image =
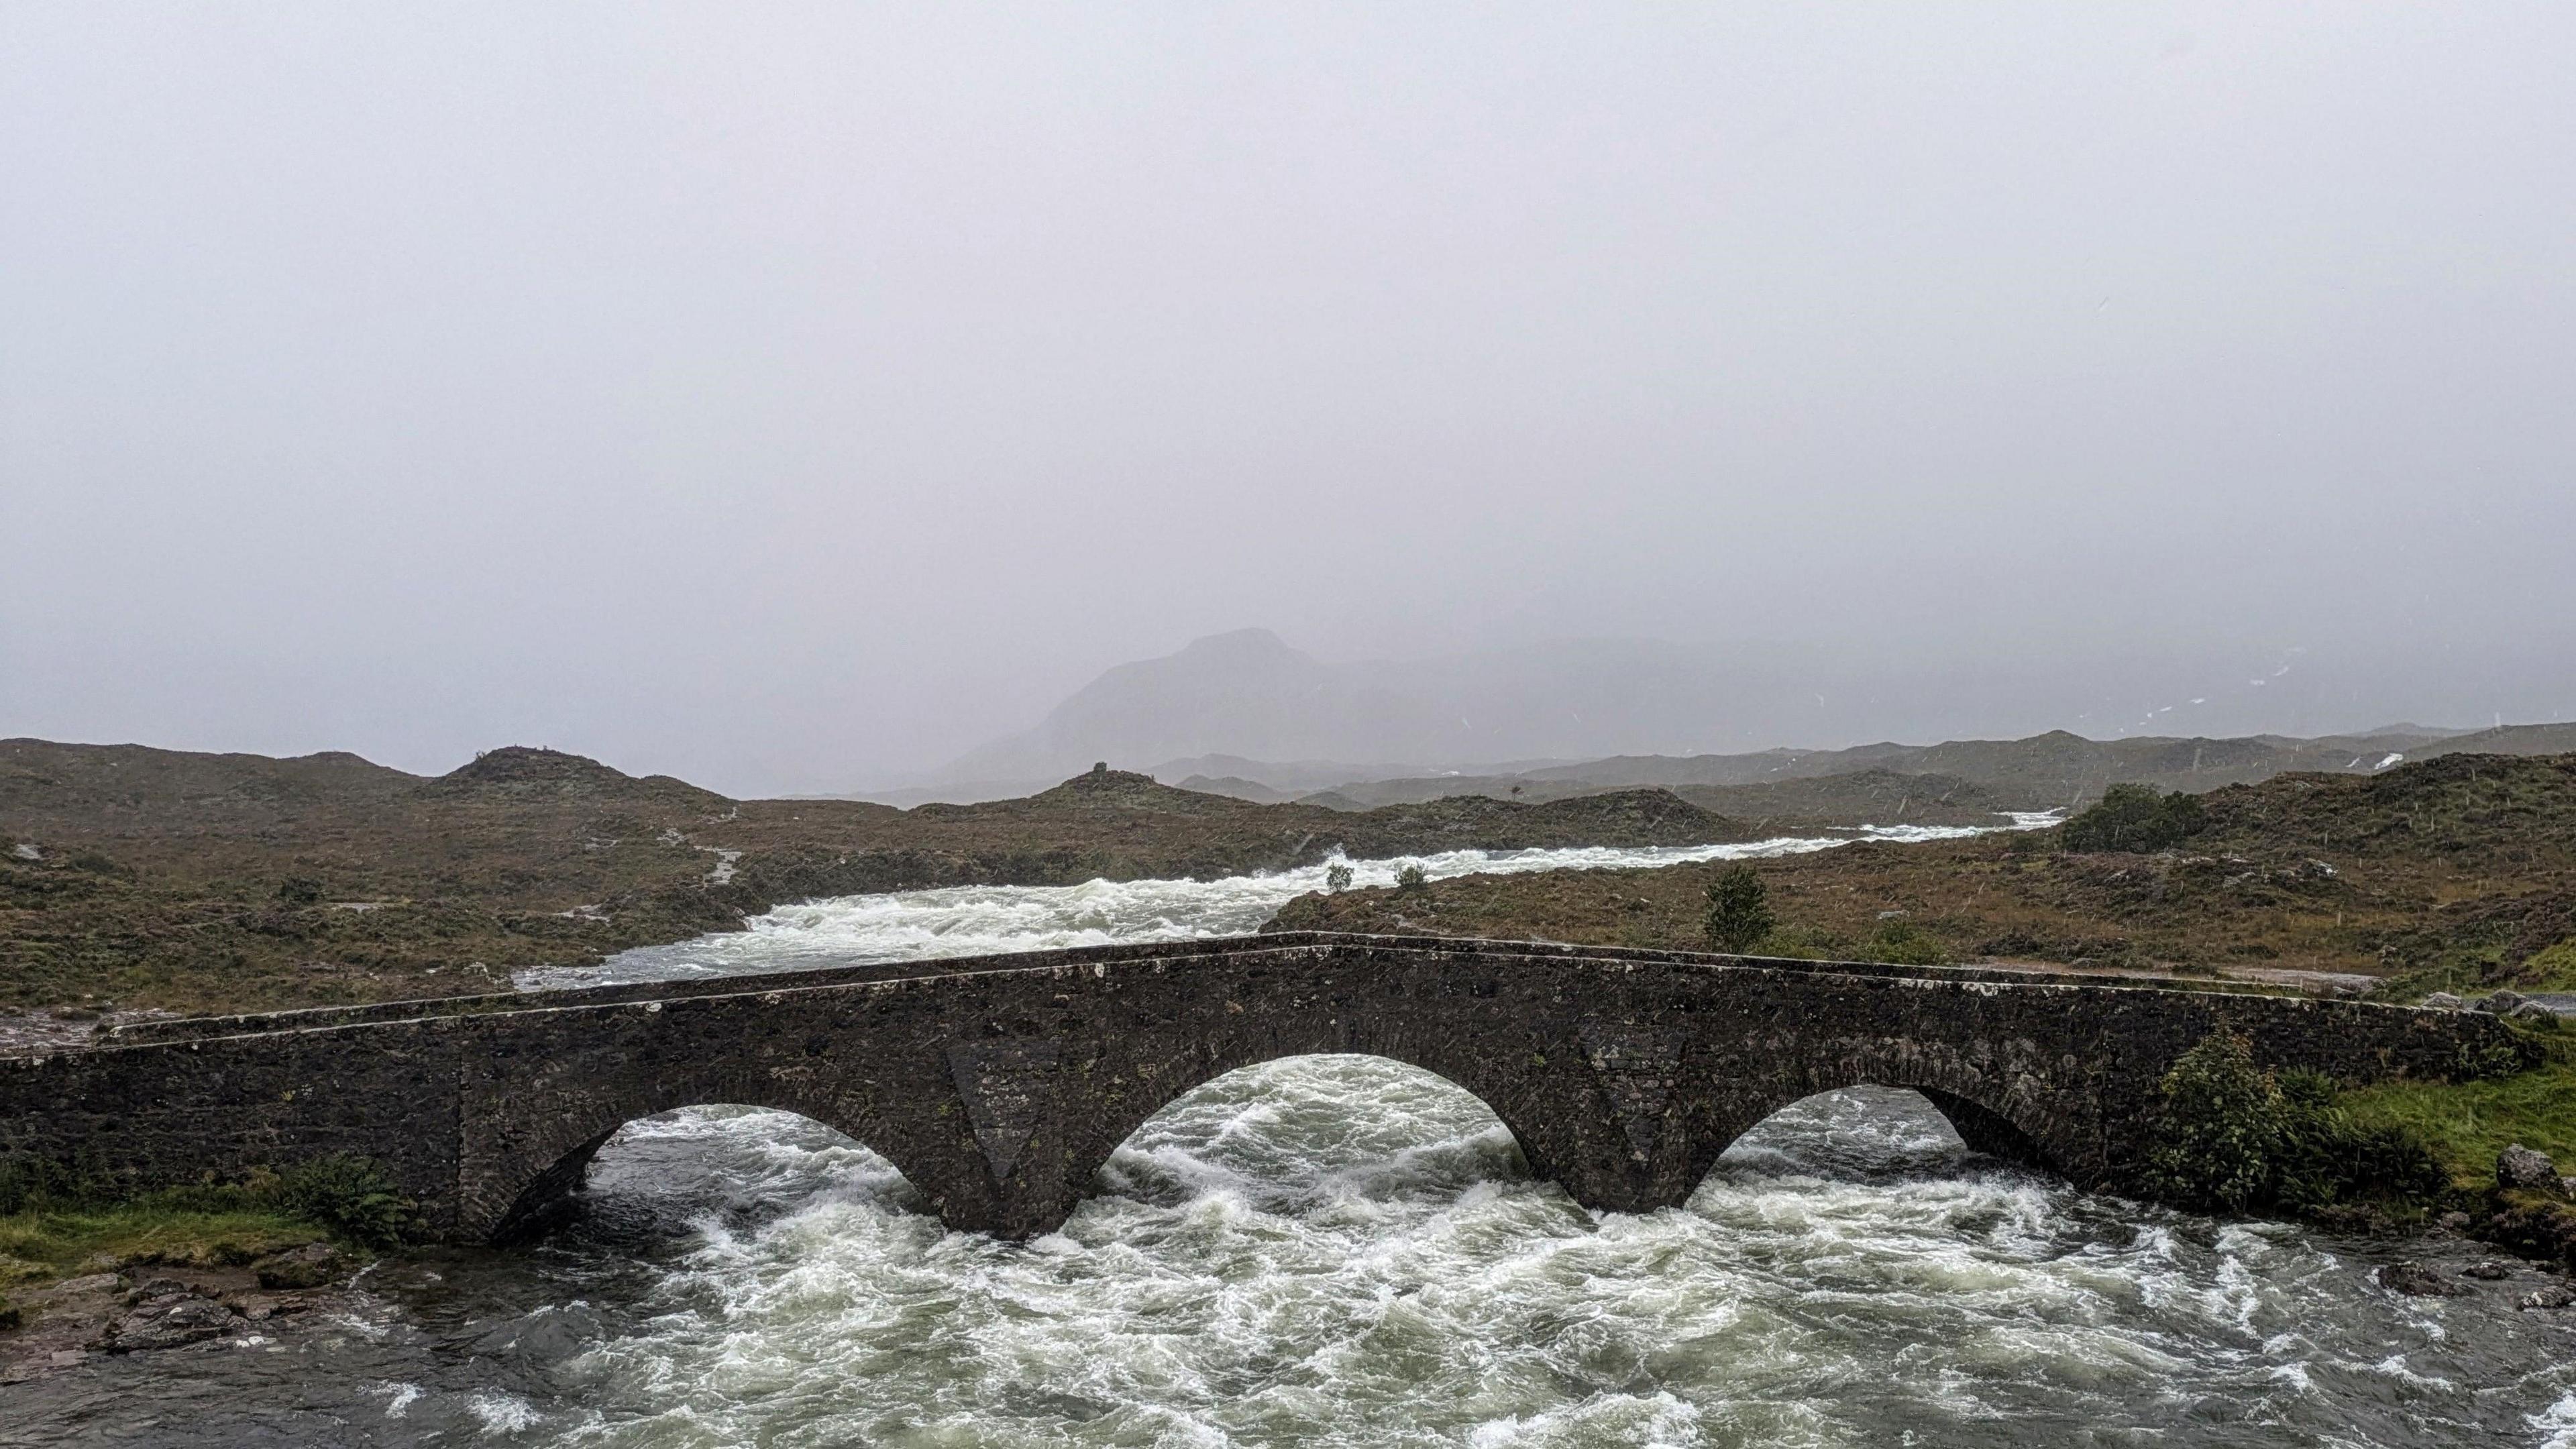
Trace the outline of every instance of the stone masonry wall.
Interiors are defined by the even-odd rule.
[[[2471,1075],[2527,1061],[2521,1041],[2493,1019],[2399,1008],[1976,971],[1856,966],[1415,938],[1279,935],[1224,942],[1027,954],[888,970],[879,968],[230,1019],[51,1057],[0,1059],[0,1149],[78,1158],[158,1183],[348,1151],[384,1161],[442,1236],[481,1241],[539,1225],[577,1184],[588,1157],[624,1121],[693,1104],[734,1103],[792,1110],[834,1126],[894,1160],[952,1226],[1018,1235],[1060,1224],[1120,1142],[1171,1099],[1228,1070],[1283,1056],[1327,1051],[1380,1054],[1437,1072],[1485,1101],[1517,1137],[1533,1169],[1598,1209],[1640,1210],[1682,1202],[1732,1140],[1778,1108],[1818,1091],[1867,1082],[1921,1089],[1978,1149],[2013,1153],[2093,1185],[2124,1180],[2170,1061],[2217,1026],[2245,1034],[2267,1065],[2312,1067],[2343,1079]]]

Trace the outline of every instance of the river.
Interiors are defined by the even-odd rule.
[[[1242,1070],[1184,1096],[1131,1138],[1062,1232],[1022,1245],[942,1231],[886,1161],[808,1119],[713,1106],[633,1123],[598,1156],[583,1217],[531,1250],[430,1252],[371,1270],[342,1310],[193,1348],[110,1359],[0,1391],[0,1445],[1197,1446],[2429,1446],[2576,1446],[2576,1324],[2511,1306],[2541,1280],[2527,1269],[2455,1299],[2405,1299],[2375,1286],[2372,1269],[2408,1257],[2451,1272],[2480,1256],[2469,1243],[2355,1241],[2283,1223],[2218,1221],[2145,1207],[1971,1155],[1913,1093],[1861,1087],[1798,1103],[1737,1144],[1684,1208],[1643,1215],[1591,1214],[1527,1172],[1509,1135],[1482,1105],[1442,1079],[1377,1058],[1309,1056]],[[917,955],[1242,930],[1248,898],[1296,881],[912,893],[791,907],[747,932],[618,959],[593,979],[791,966],[870,952]]]

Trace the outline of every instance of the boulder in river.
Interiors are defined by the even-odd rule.
[[[2382,1266],[2377,1272],[2376,1281],[2385,1289],[2410,1296],[2457,1296],[2470,1290],[2423,1264],[2409,1262]]]
[[[2576,1291],[2562,1285],[2551,1285],[2542,1288],[2522,1298],[2517,1305],[2521,1310],[2560,1310],[2576,1305]]]
[[[2447,1011],[2459,1011],[2464,1004],[2462,998],[2450,992],[2443,991],[2429,994],[2420,1004],[2423,1008]]]
[[[2491,1281],[2508,1278],[2514,1270],[2511,1264],[2501,1259],[2485,1259],[2461,1269],[2462,1276]]]
[[[315,1242],[272,1255],[255,1265],[256,1278],[260,1288],[272,1290],[318,1287],[340,1275],[344,1266],[342,1256],[328,1244]]]
[[[2548,1155],[2515,1143],[2502,1150],[2497,1160],[2495,1173],[2499,1188],[2552,1192],[2560,1189],[2560,1176],[2553,1161]]]

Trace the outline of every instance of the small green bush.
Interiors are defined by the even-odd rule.
[[[2282,1108],[2278,1086],[2255,1067],[2247,1041],[2232,1034],[2214,1032],[2177,1059],[2160,1084],[2162,1111],[2146,1157],[2145,1183],[2153,1194],[2188,1206],[2242,1212],[2263,1202],[2271,1195]]]
[[[124,1186],[89,1160],[65,1161],[26,1154],[12,1154],[0,1159],[0,1217],[25,1212],[77,1207],[113,1200],[126,1195]]]
[[[80,1163],[67,1163],[22,1154],[0,1159],[0,1218],[29,1213],[129,1212],[163,1216],[274,1212],[359,1243],[382,1248],[403,1240],[415,1225],[414,1203],[401,1195],[389,1175],[372,1160],[339,1153],[316,1158],[280,1173],[257,1168],[240,1180],[182,1184],[138,1193],[129,1179]]]
[[[1784,926],[1774,928],[1754,946],[1753,954],[1782,958],[1821,961],[1845,959],[1849,953],[1841,939],[1831,933],[1805,927]]]
[[[2160,1085],[2161,1108],[2145,1157],[2142,1186],[2154,1196],[2191,1208],[2237,1212],[2271,1209],[2310,1213],[2363,1198],[2419,1202],[2441,1192],[2448,1177],[2424,1141],[2399,1126],[2357,1124],[2341,1105],[2335,1083],[2320,1074],[2295,1070],[2278,1074],[2259,1070],[2243,1037],[2214,1032],[2176,1060]]]
[[[1428,877],[1426,869],[1418,863],[1408,862],[1398,869],[1395,876],[1394,891],[1400,895],[1418,894],[1428,889]]]
[[[2208,827],[2199,797],[2183,792],[2163,793],[2152,785],[2124,783],[2109,786],[2100,802],[2068,820],[2060,830],[2060,842],[2066,850],[2147,852],[2168,848]]]
[[[1324,889],[1329,894],[1338,894],[1351,888],[1354,878],[1353,869],[1349,865],[1337,862],[1328,866],[1324,876]]]
[[[1767,890],[1759,874],[1749,865],[1738,864],[1719,874],[1708,888],[1703,930],[1707,943],[1721,951],[1738,954],[1745,953],[1771,933],[1777,921],[1767,902]]]
[[[1910,965],[1945,965],[1951,960],[1948,951],[1938,939],[1920,927],[1902,920],[1891,920],[1881,924],[1863,944],[1858,954],[1860,959],[1874,963]]]
[[[292,1216],[324,1226],[354,1241],[372,1246],[386,1246],[401,1241],[413,1227],[415,1203],[401,1195],[390,1177],[373,1160],[344,1154],[334,1154],[309,1160],[281,1174],[274,1189],[277,1206]]]

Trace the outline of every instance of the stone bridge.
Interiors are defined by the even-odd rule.
[[[125,1028],[95,1047],[0,1060],[0,1149],[64,1158],[163,1184],[347,1151],[382,1161],[447,1240],[502,1241],[540,1228],[578,1191],[589,1158],[625,1122],[695,1104],[740,1104],[794,1111],[838,1129],[891,1159],[953,1228],[1026,1236],[1061,1224],[1122,1140],[1169,1101],[1227,1071],[1287,1055],[1366,1052],[1430,1070],[1481,1098],[1513,1133],[1531,1168],[1595,1209],[1641,1210],[1682,1203],[1732,1140],[1781,1107],[1817,1092],[1866,1082],[1920,1091],[1972,1146],[2108,1187],[2127,1180],[2169,1062],[2215,1028],[2244,1034],[2265,1064],[2316,1068],[2344,1080],[2475,1075],[2527,1061],[2521,1041],[2492,1017],[2021,972],[1832,964],[1507,942],[1285,934],[186,1021]]]

